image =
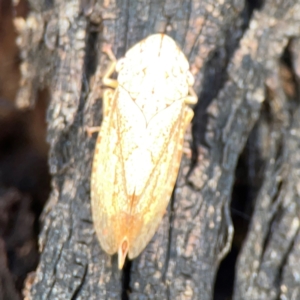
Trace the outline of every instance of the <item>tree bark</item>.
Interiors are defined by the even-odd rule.
[[[50,99],[47,118],[48,125],[49,163],[52,179],[52,192],[42,219],[43,229],[40,238],[41,259],[33,283],[27,290],[27,297],[35,299],[121,299],[213,299],[215,278],[221,261],[230,250],[234,231],[231,219],[230,204],[238,159],[245,148],[247,140],[249,173],[244,176],[260,181],[252,190],[254,207],[251,224],[236,266],[233,299],[296,299],[300,297],[299,278],[300,244],[299,231],[300,224],[299,175],[300,120],[299,99],[300,6],[297,0],[253,2],[230,0],[153,1],[145,0],[135,1],[65,0],[47,1],[30,0],[31,11],[26,20],[16,19],[15,24],[19,34],[18,44],[21,50],[22,63],[21,68],[22,78],[17,99],[18,107],[33,106],[38,89],[49,89]],[[90,208],[90,177],[95,138],[89,138],[84,130],[88,126],[98,126],[101,120],[102,76],[108,61],[101,49],[108,42],[118,58],[122,57],[128,48],[149,35],[157,32],[164,32],[174,38],[188,58],[195,78],[195,87],[198,97],[192,129],[186,134],[186,146],[192,146],[192,156],[184,155],[180,172],[169,208],[154,238],[138,258],[129,263],[123,272],[118,271],[116,257],[107,255],[100,249],[93,227]],[[281,74],[281,57],[288,52],[294,93],[288,95]]]

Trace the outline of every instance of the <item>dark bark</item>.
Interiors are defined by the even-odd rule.
[[[40,239],[41,259],[31,291],[32,299],[119,299],[121,294],[132,299],[212,299],[214,291],[214,282],[221,261],[230,250],[233,236],[233,227],[230,214],[230,203],[237,163],[248,139],[254,163],[262,162],[260,171],[254,170],[254,176],[261,181],[253,190],[255,207],[248,235],[237,262],[233,299],[270,299],[299,297],[299,247],[299,145],[300,141],[299,104],[299,65],[300,7],[296,0],[256,2],[256,6],[248,2],[231,0],[207,1],[115,1],[71,0],[44,1],[30,0],[31,10],[26,23],[19,20],[16,24],[20,35],[19,42],[23,62],[21,67],[22,79],[17,103],[21,108],[33,104],[38,89],[48,88],[51,96],[47,117],[50,148],[49,163],[52,176],[52,192],[43,217],[43,229]],[[94,233],[90,209],[90,174],[95,138],[88,138],[85,130],[86,126],[97,126],[100,121],[102,86],[100,80],[108,60],[101,50],[104,43],[110,43],[118,59],[136,42],[155,32],[165,32],[175,39],[189,59],[196,80],[195,89],[199,97],[192,129],[186,136],[186,143],[190,146],[193,137],[193,157],[183,157],[181,170],[169,209],[156,235],[143,253],[121,272],[117,270],[116,257],[110,257],[101,250]],[[280,75],[280,59],[287,50],[290,58],[289,69],[294,76],[292,81],[295,91],[290,97],[285,90]],[[128,279],[130,291],[123,291]]]

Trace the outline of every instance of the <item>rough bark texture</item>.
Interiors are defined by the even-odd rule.
[[[233,299],[300,299],[300,255],[300,187],[300,113],[299,109],[300,43],[300,5],[297,0],[267,0],[263,3],[238,0],[128,1],[65,0],[48,1],[30,0],[31,10],[26,20],[16,19],[15,24],[19,33],[18,44],[21,50],[22,63],[21,68],[22,77],[17,103],[20,107],[33,106],[38,89],[48,88],[51,96],[47,117],[50,148],[49,164],[52,177],[52,192],[43,216],[43,229],[40,239],[41,258],[33,284],[27,284],[27,297],[34,299],[120,299],[121,295],[125,299],[212,299],[216,275],[221,261],[230,250],[233,236],[233,228],[230,212],[230,204],[238,159],[248,140],[249,180],[259,180],[252,190],[254,207],[251,224],[236,266]],[[165,32],[176,40],[187,56],[196,79],[195,88],[199,98],[192,129],[186,136],[186,145],[193,145],[193,156],[183,158],[181,170],[169,209],[157,233],[144,252],[121,272],[117,270],[116,256],[110,257],[101,250],[93,229],[90,208],[90,174],[95,138],[88,138],[84,128],[99,125],[101,117],[102,74],[108,61],[101,51],[103,44],[110,43],[118,59],[134,44],[154,32]],[[294,90],[289,93],[281,76],[283,53],[288,53],[288,73],[292,74],[291,85]]]

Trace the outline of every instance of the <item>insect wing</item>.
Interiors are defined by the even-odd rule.
[[[116,252],[120,242],[124,236],[128,237],[130,246],[129,251],[129,257],[133,258],[139,254],[153,236],[168,204],[177,175],[181,156],[181,147],[184,131],[186,126],[185,113],[182,101],[176,101],[167,108],[160,112],[147,124],[142,112],[127,93],[117,88],[109,115],[104,119],[97,143],[94,157],[92,181],[92,205],[93,217],[97,234],[101,244],[105,251],[111,254]]]

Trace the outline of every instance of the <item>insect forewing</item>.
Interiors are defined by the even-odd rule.
[[[129,50],[119,66],[118,86],[109,102],[110,106],[109,113],[104,119],[97,143],[94,157],[91,189],[92,209],[95,228],[102,247],[107,253],[112,254],[118,251],[122,257],[118,266],[122,267],[126,254],[131,258],[136,257],[145,247],[154,234],[169,202],[176,179],[181,157],[184,132],[193,115],[192,111],[187,107],[185,102],[189,92],[190,74],[188,68],[188,62],[173,40],[165,35],[158,34],[149,37]]]

